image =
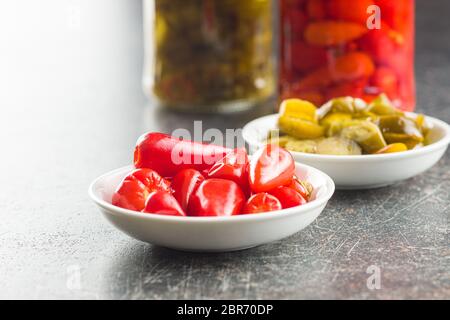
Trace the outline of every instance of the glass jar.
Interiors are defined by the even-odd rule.
[[[270,98],[275,92],[275,79],[273,45],[272,0],[144,0],[145,35],[146,51],[143,83],[145,92],[159,101],[162,105],[178,110],[192,112],[231,112],[247,109]]]
[[[333,97],[348,96],[359,97],[369,102],[381,93],[386,93],[396,107],[411,112],[415,106],[414,57],[414,0],[280,0],[281,21],[280,34],[280,76],[279,89],[281,98],[297,97],[312,101],[319,106]]]

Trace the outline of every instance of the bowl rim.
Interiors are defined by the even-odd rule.
[[[362,161],[367,162],[371,162],[383,160],[394,160],[418,156],[436,151],[443,148],[447,147],[450,142],[450,125],[439,119],[425,115],[426,121],[429,121],[432,125],[437,126],[446,132],[443,137],[437,141],[417,149],[409,150],[401,152],[384,154],[358,155],[330,155],[314,154],[292,151],[288,150],[294,157],[311,160],[342,162],[358,162]],[[242,135],[245,142],[249,144],[250,148],[258,148],[264,145],[264,142],[256,141],[256,138],[250,136],[248,132],[251,128],[255,127],[257,123],[265,119],[277,117],[279,114],[272,114],[266,116],[260,117],[249,122],[243,127]],[[410,112],[406,112],[406,114],[414,116],[418,113]]]
[[[131,217],[159,221],[191,223],[233,223],[241,221],[256,221],[277,219],[299,214],[306,214],[319,207],[326,204],[333,195],[336,187],[333,180],[325,173],[313,167],[296,162],[296,168],[305,168],[309,171],[314,172],[322,177],[325,181],[325,185],[326,191],[317,198],[303,205],[291,208],[280,210],[255,214],[251,214],[228,216],[196,217],[188,216],[178,217],[180,216],[170,216],[144,213],[137,211],[130,210],[115,206],[101,198],[96,191],[96,187],[100,181],[119,172],[135,169],[132,165],[119,168],[106,173],[96,178],[90,185],[88,189],[88,193],[91,199],[100,207],[113,214],[118,214]]]

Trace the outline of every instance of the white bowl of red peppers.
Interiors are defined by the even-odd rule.
[[[139,240],[153,244],[181,250],[194,251],[229,251],[245,249],[285,238],[301,230],[313,222],[322,211],[333,194],[335,187],[331,178],[317,169],[295,162],[289,152],[275,145],[265,145],[250,158],[244,148],[232,149],[178,139],[162,133],[147,133],[139,138],[134,153],[134,165],[112,171],[96,179],[89,188],[90,195],[108,221],[125,233]]]

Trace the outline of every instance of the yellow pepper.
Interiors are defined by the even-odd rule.
[[[287,117],[291,117],[311,121],[317,124],[317,113],[316,115],[317,108],[311,103],[307,101],[299,99],[287,99],[282,102],[280,108],[280,117],[286,116]]]
[[[324,127],[328,128],[332,125],[336,123],[341,123],[352,119],[352,115],[347,113],[331,113],[327,115],[322,119],[320,121],[320,125],[324,126]]]
[[[408,147],[403,143],[392,143],[394,144],[390,144],[383,148],[377,151],[376,154],[381,154],[392,153],[403,152],[408,150]]]

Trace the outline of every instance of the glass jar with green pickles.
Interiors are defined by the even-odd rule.
[[[275,90],[275,81],[273,47],[273,28],[272,0],[144,0],[145,32],[146,54],[145,52],[144,91],[163,105],[178,110],[190,112],[229,112],[245,110],[271,97]]]

